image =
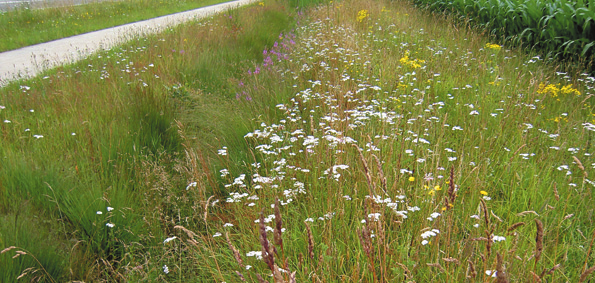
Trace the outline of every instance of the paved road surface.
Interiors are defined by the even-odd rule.
[[[243,5],[251,3],[257,0],[238,0],[224,3],[152,19],[79,35],[6,52],[0,53],[0,87],[4,86],[11,81],[22,78],[28,78],[59,65],[78,61],[100,50],[107,50],[123,42],[128,38],[145,34],[156,33],[172,26],[195,19],[202,18]]]

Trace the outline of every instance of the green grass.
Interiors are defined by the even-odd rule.
[[[0,33],[0,52],[16,49],[23,47],[80,34],[103,29],[120,25],[198,8],[224,2],[224,0],[185,0],[181,1],[163,0],[126,0],[124,1],[112,1],[93,3],[82,5],[59,7],[52,7],[41,9],[34,9],[26,6],[0,12],[0,26],[4,27]]]
[[[49,275],[57,282],[72,280],[119,280],[136,277],[139,269],[143,272],[139,279],[154,281],[163,274],[156,262],[142,262],[143,258],[158,247],[178,216],[192,213],[202,198],[192,197],[185,190],[188,164],[184,164],[184,148],[195,144],[194,137],[181,138],[174,120],[190,114],[190,107],[198,97],[196,91],[204,92],[199,97],[211,96],[210,110],[220,116],[219,110],[236,95],[232,92],[237,83],[228,80],[248,68],[250,62],[261,58],[262,49],[273,44],[280,34],[291,26],[292,21],[277,4],[229,11],[211,21],[186,25],[167,33],[146,39],[135,39],[130,43],[77,64],[56,69],[32,80],[13,83],[0,91],[2,144],[1,153],[0,210],[6,219],[14,219],[15,225],[3,225],[0,234],[2,248],[17,246],[53,265]],[[31,258],[22,256],[12,261],[13,250],[2,254],[0,260],[4,266],[0,282],[12,282],[31,262]],[[210,143],[234,135],[217,133],[224,130],[209,124],[205,112],[203,120],[195,125],[188,123],[188,127],[196,127],[196,132],[205,132],[201,142]],[[16,227],[21,227],[23,237],[13,237]],[[48,275],[40,272],[28,275],[30,279]],[[39,219],[44,225],[28,224],[30,219]],[[192,86],[192,94],[183,90]],[[29,208],[21,213],[23,204]],[[152,187],[162,181],[162,187]],[[47,239],[44,244],[35,239]]]
[[[592,245],[595,234],[593,219],[593,150],[591,143],[595,122],[592,98],[595,79],[570,66],[552,64],[519,50],[508,50],[468,28],[418,10],[405,2],[348,0],[295,10],[299,3],[268,1],[128,44],[75,65],[54,70],[40,78],[19,82],[0,90],[0,116],[2,136],[0,175],[1,248],[19,246],[1,254],[0,265],[12,266],[0,280],[11,282],[27,267],[47,269],[27,277],[45,276],[55,281],[208,282],[256,282],[275,273],[275,282],[337,282],[507,282],[530,282],[536,277],[547,282],[576,282],[593,277],[587,269],[595,265]],[[24,248],[28,256],[11,257]],[[255,258],[260,251],[267,261]],[[44,238],[56,245],[39,243]],[[490,277],[497,270],[500,278]]]

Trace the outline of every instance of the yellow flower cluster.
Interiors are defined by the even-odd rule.
[[[581,96],[581,92],[577,89],[573,88],[571,84],[561,87],[561,84],[550,84],[540,83],[539,87],[537,91],[538,94],[549,94],[553,96],[551,97],[557,97],[560,95],[569,95],[573,94],[577,96]]]
[[[485,46],[486,49],[492,49],[496,51],[499,51],[501,48],[501,46],[497,44],[495,44],[487,43]]]
[[[423,66],[421,64],[425,63],[425,60],[413,59],[413,60],[409,58],[409,51],[406,51],[404,57],[403,57],[399,60],[402,65],[408,66],[415,69],[415,68],[419,68]]]
[[[360,10],[358,13],[357,17],[357,21],[361,23],[362,22],[371,15],[369,14],[368,10]]]

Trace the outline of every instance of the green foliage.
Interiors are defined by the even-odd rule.
[[[185,0],[181,1],[163,0],[130,0],[128,1],[101,1],[84,5],[53,7],[42,9],[24,6],[6,11],[0,11],[0,26],[4,27],[0,32],[0,52],[19,48],[66,37],[120,25],[198,8],[223,2],[223,0]]]
[[[571,1],[567,0],[559,1],[541,0],[537,1],[505,0],[469,0],[439,1],[413,0],[416,5],[433,11],[453,13],[462,19],[480,27],[492,35],[499,37],[503,41],[514,45],[537,50],[551,58],[576,60],[590,66],[595,54],[594,42],[595,38],[595,12],[593,8],[595,4],[592,0]]]

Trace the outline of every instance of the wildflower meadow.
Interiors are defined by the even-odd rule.
[[[593,75],[568,62],[546,60],[537,52],[511,48],[445,15],[434,15],[405,1],[348,0],[313,3],[264,1],[146,38],[141,38],[77,64],[54,70],[38,78],[13,83],[0,91],[1,148],[0,181],[0,263],[11,268],[0,279],[10,283],[17,277],[50,282],[72,281],[197,282],[588,282],[595,277],[593,198],[595,160],[590,138],[595,134],[595,111],[592,105],[595,82]]]

